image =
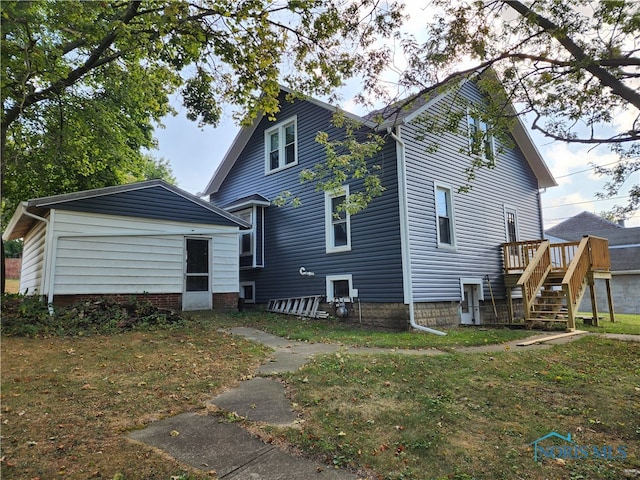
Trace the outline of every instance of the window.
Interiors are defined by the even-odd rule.
[[[255,303],[255,282],[240,282],[240,298],[244,299],[244,303]]]
[[[454,223],[453,212],[453,201],[452,190],[450,187],[439,185],[435,185],[436,205],[437,231],[438,246],[455,246]]]
[[[255,224],[253,216],[253,208],[249,208],[233,213],[252,225],[251,229],[245,230],[241,230],[239,238],[240,238],[239,245],[240,257],[248,257],[253,256],[254,248],[254,238]]]
[[[469,148],[471,154],[482,158],[489,161],[493,161],[494,157],[494,139],[490,132],[489,125],[477,116],[473,115],[469,112],[467,116],[468,120]]]
[[[338,191],[332,192],[325,192],[325,221],[326,243],[326,252],[330,253],[347,251],[351,251],[350,215],[344,209],[344,203],[347,199],[349,194],[348,184]]]
[[[346,274],[344,275],[327,275],[326,280],[326,293],[327,301],[330,302],[336,301],[340,299],[345,299],[349,300],[354,297],[352,283],[352,274]]]
[[[512,243],[517,242],[519,237],[518,232],[517,212],[515,209],[504,206],[505,217],[505,221],[506,235],[507,242]]]
[[[296,117],[280,123],[265,131],[265,153],[266,159],[265,172],[268,174],[297,164],[297,132]]]

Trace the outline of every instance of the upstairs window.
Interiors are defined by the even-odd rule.
[[[325,192],[325,223],[326,245],[326,253],[331,253],[347,251],[351,251],[350,215],[344,209],[344,204],[348,197],[349,193],[348,185],[338,191],[332,192]]]
[[[440,185],[436,185],[435,189],[436,203],[437,233],[438,246],[455,246],[455,234],[453,212],[453,193],[450,187]]]
[[[473,115],[469,112],[467,115],[468,121],[469,149],[471,155],[478,156],[485,160],[490,161],[494,160],[494,140],[488,124],[477,116]]]
[[[267,174],[290,167],[297,164],[297,132],[296,117],[284,121],[265,131],[265,151],[266,161],[265,170]]]

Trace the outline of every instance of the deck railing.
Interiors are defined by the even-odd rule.
[[[505,273],[521,273],[526,269],[529,264],[531,259],[535,254],[542,242],[542,240],[537,240],[533,241],[526,241],[506,243],[502,244]]]
[[[529,312],[534,299],[542,286],[548,274],[552,268],[550,246],[550,242],[544,239],[540,244],[537,250],[529,262],[517,283],[517,285],[521,286],[523,291],[523,299],[525,303],[525,311]]]
[[[506,243],[502,245],[505,270],[505,274],[515,274],[520,275],[516,284],[522,288],[525,311],[528,318],[534,301],[550,272],[564,273],[561,284],[566,298],[569,322],[568,328],[575,328],[574,315],[584,289],[584,283],[590,273],[599,272],[608,272],[610,268],[610,258],[607,240],[600,237],[586,236],[579,242],[571,242],[552,244],[547,240],[541,240]]]
[[[608,240],[603,238],[593,236],[589,236],[590,263],[593,270],[606,271],[610,270],[610,255],[608,243]]]
[[[565,293],[567,300],[567,306],[569,322],[569,328],[575,328],[575,325],[571,325],[574,318],[574,311],[577,306],[577,301],[581,292],[583,283],[591,264],[590,258],[589,237],[584,237],[580,242],[576,255],[574,260],[565,274],[562,281],[562,287]]]
[[[575,242],[568,242],[566,243],[558,243],[550,245],[551,252],[552,270],[555,271],[566,271],[568,268],[576,253],[579,244]]]

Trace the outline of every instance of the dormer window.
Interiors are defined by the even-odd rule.
[[[296,116],[284,121],[265,131],[265,173],[269,174],[298,164],[297,155],[297,129]]]

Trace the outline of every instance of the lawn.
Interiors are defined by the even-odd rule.
[[[266,349],[218,332],[216,323],[183,327],[179,330],[164,330],[69,338],[65,337],[35,338],[3,337],[1,354],[2,374],[1,415],[2,425],[1,466],[3,479],[105,478],[112,479],[170,479],[192,474],[189,478],[212,478],[203,472],[197,475],[176,461],[149,448],[125,440],[126,433],[158,419],[182,412],[203,410],[207,400],[251,374],[267,353]]]
[[[552,349],[516,353],[504,352],[493,354],[455,354],[433,357],[390,355],[367,356],[333,355],[319,358],[296,373],[285,377],[291,389],[292,399],[305,420],[301,429],[268,430],[271,435],[276,432],[306,452],[326,457],[331,463],[376,473],[371,478],[392,479],[530,479],[624,479],[624,469],[640,469],[640,343],[627,343],[594,337],[588,337]],[[613,452],[624,452],[625,458],[569,458],[558,461],[546,458],[534,463],[533,441],[553,431],[565,436],[569,433],[576,444],[589,449],[611,446]]]
[[[245,312],[227,316],[227,326],[241,325],[257,328],[288,339],[311,342],[334,343],[352,346],[417,349],[435,348],[446,350],[456,347],[474,346],[490,344],[498,344],[528,337],[540,332],[520,329],[463,327],[441,329],[448,335],[442,336],[415,330],[410,330],[401,332],[374,330],[338,320],[301,319],[294,316],[287,316],[260,312]]]
[[[373,355],[323,355],[297,373],[283,376],[296,409],[303,415],[302,428],[287,429],[248,425],[253,430],[278,439],[303,453],[324,458],[329,465],[344,466],[370,475],[375,479],[452,479],[456,480],[518,478],[534,480],[551,479],[620,478],[624,469],[640,468],[640,345],[590,337],[548,350],[431,356]],[[266,349],[220,332],[219,328],[242,325],[256,326],[301,340],[402,348],[438,348],[451,351],[452,347],[504,342],[533,332],[508,330],[452,329],[447,337],[411,332],[375,332],[335,322],[297,321],[293,318],[253,313],[218,315],[207,312],[183,324],[107,335],[91,334],[89,329],[75,330],[75,336],[2,337],[2,441],[0,459],[3,479],[41,478],[196,479],[212,478],[212,473],[195,471],[152,449],[126,440],[127,432],[164,417],[187,411],[205,412],[205,401],[252,374],[256,366],[268,356]],[[550,461],[534,462],[531,442],[551,431],[570,435],[581,445],[625,447],[626,459]]]
[[[576,323],[576,328],[596,333],[619,333],[640,335],[640,314],[614,314],[615,322],[611,322],[608,313],[600,313],[599,318],[599,323],[598,327],[585,324],[582,319],[578,319]],[[577,317],[587,318],[591,318],[591,313],[578,313]]]

